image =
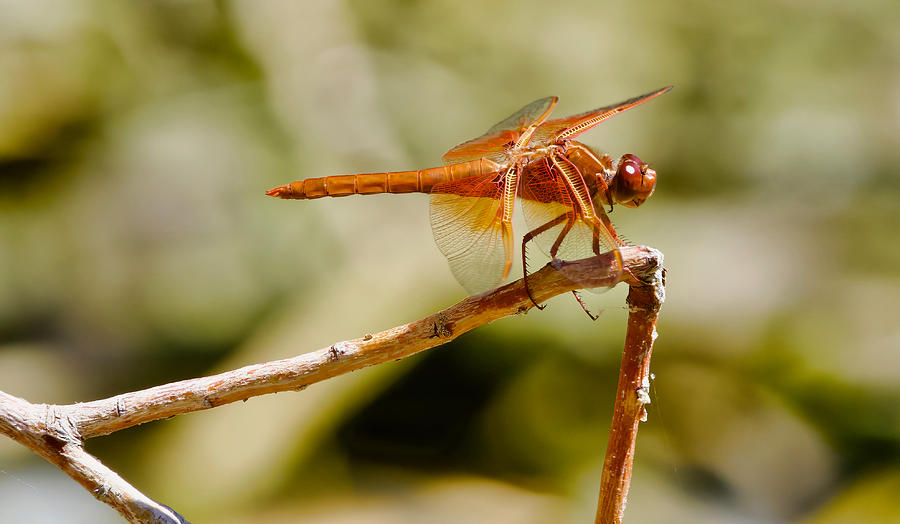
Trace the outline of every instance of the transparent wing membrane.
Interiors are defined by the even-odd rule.
[[[511,235],[511,230],[504,231],[502,220],[503,213],[502,182],[497,172],[441,184],[432,189],[430,204],[431,225],[436,243],[448,260],[452,272],[456,278],[470,294],[477,294],[496,287],[507,274],[513,255],[507,250],[503,235]]]
[[[533,124],[541,122],[547,118],[558,100],[557,97],[547,97],[535,101],[525,106],[508,117],[490,128],[484,135],[461,144],[451,149],[443,157],[444,164],[450,164],[483,158],[487,158],[501,163],[506,160],[506,148],[515,143],[524,131]]]
[[[571,139],[583,133],[607,119],[617,114],[637,106],[669,91],[671,86],[663,88],[620,102],[564,118],[550,120],[543,123],[535,133],[533,140],[534,144],[542,144],[564,138]]]
[[[554,95],[536,100],[526,105],[505,119],[499,122],[493,126],[487,131],[486,135],[496,134],[508,130],[523,130],[532,124],[543,119],[545,113],[554,107],[558,100]]]

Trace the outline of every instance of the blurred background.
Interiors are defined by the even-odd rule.
[[[64,403],[83,401],[298,354],[421,318],[465,297],[431,238],[425,195],[388,195],[296,202],[266,198],[265,189],[311,176],[435,167],[442,154],[540,96],[559,95],[556,116],[581,112],[674,83],[674,91],[604,123],[580,139],[615,156],[634,152],[660,173],[656,195],[637,211],[618,207],[611,216],[629,240],[661,249],[667,259],[668,285],[652,367],[655,374],[648,422],[641,425],[627,523],[900,522],[900,176],[900,5],[893,1],[491,2],[478,6],[451,1],[216,2],[2,1],[0,6],[0,389],[33,402]],[[569,296],[556,297],[546,310],[496,322],[413,358],[352,373],[308,388],[157,422],[88,441],[88,449],[150,496],[200,523],[586,522],[593,519],[625,327],[624,288],[586,298],[603,315],[592,323]],[[0,522],[120,522],[120,518],[61,472],[5,438],[0,441]]]

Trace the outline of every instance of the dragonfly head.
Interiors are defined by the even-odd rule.
[[[611,186],[613,197],[617,202],[625,206],[634,208],[640,206],[655,190],[657,175],[655,171],[633,154],[625,154],[619,160],[615,177]]]

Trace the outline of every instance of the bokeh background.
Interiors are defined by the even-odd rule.
[[[560,116],[615,102],[671,83],[675,90],[592,130],[583,140],[613,154],[637,153],[661,174],[656,195],[637,211],[618,207],[611,216],[627,238],[665,252],[669,294],[660,319],[649,420],[640,428],[628,523],[900,522],[900,137],[900,4],[892,0],[816,2],[798,0],[649,2],[268,1],[264,2],[0,1],[0,389],[35,402],[72,403],[301,353],[420,318],[465,297],[430,238],[426,195],[379,196],[292,202],[264,197],[269,187],[310,176],[433,167],[447,148],[475,136],[534,98],[558,94]],[[555,298],[546,310],[496,322],[419,356],[333,379],[298,393],[274,395],[147,425],[89,441],[88,448],[140,489],[199,523],[586,522],[593,518],[624,331],[623,288],[587,300],[605,313],[591,323],[569,296]],[[0,443],[0,522],[120,522],[120,517],[50,465],[4,438]]]

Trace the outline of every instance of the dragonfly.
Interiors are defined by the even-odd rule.
[[[513,219],[517,199],[521,206],[528,229],[521,241],[521,255],[526,290],[533,304],[540,309],[528,286],[527,245],[534,240],[552,259],[578,259],[614,250],[622,272],[625,268],[617,248],[627,245],[614,228],[606,212],[616,204],[635,209],[654,193],[658,173],[632,153],[615,160],[573,139],[611,117],[668,92],[672,85],[627,100],[564,118],[548,119],[559,99],[555,96],[537,99],[490,128],[485,134],[456,146],[442,156],[444,165],[420,170],[327,176],[296,181],[267,191],[267,195],[284,199],[310,199],[388,193],[430,193],[430,220],[435,242],[449,263],[453,275],[472,296],[497,287],[511,271],[514,253]],[[579,303],[593,319],[577,293],[573,292]]]

